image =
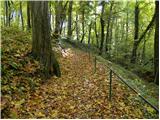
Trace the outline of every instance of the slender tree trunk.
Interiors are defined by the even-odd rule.
[[[129,4],[128,0],[127,1],[127,12],[126,25],[126,35],[125,46],[127,46],[128,36],[128,28],[129,26],[128,21],[129,23],[128,18],[128,4]]]
[[[135,12],[135,31],[134,40],[132,54],[131,59],[131,63],[136,63],[136,59],[137,55],[136,53],[138,46],[138,42],[137,44],[138,39],[139,27],[139,6],[137,2],[136,1]]]
[[[48,1],[31,1],[31,7],[32,25],[32,52],[33,56],[40,60],[40,61],[44,66],[44,71],[45,75],[47,78],[51,76],[54,72],[57,76],[61,76],[59,65],[52,50],[51,45],[50,27],[48,11]]]
[[[112,13],[113,3],[111,2],[109,15],[108,16],[107,27],[106,40],[105,50],[108,51],[108,41],[109,43],[108,39],[109,41],[109,37],[110,25],[111,17]]]
[[[152,27],[154,24],[155,19],[156,15],[156,13],[154,13],[154,14],[151,21],[150,22],[145,30],[139,38],[139,40],[138,38],[135,42],[134,40],[134,45],[132,50],[131,63],[135,63],[136,61],[136,55],[138,47],[140,43],[146,34]]]
[[[8,15],[9,19],[8,17],[9,21],[8,19],[9,22],[8,23],[10,27],[11,18],[12,20],[11,11],[11,3],[12,2],[8,1],[8,13],[9,17]]]
[[[158,86],[159,84],[159,1],[156,1],[155,4],[155,15],[156,13],[155,17],[156,15],[155,20],[155,30],[154,45],[154,68],[155,82]]]
[[[84,13],[84,9],[83,7],[82,14],[82,37],[80,42],[82,43],[84,39],[85,34],[84,27],[84,20],[85,22]]]
[[[20,0],[20,10],[21,18],[22,30],[24,30],[24,23],[23,19],[22,6],[22,2]]]
[[[30,3],[31,2],[27,1],[27,30],[30,30],[31,28],[31,23],[30,18],[31,20],[30,15]]]
[[[109,56],[107,57],[111,58],[111,54],[112,46],[112,39],[113,27],[114,19],[112,19],[110,29],[109,42],[109,47],[108,48],[109,52]]]
[[[94,29],[96,40],[96,47],[99,48],[99,43],[98,39],[97,26],[96,19],[96,15],[97,13],[95,8],[95,22]]]
[[[55,7],[55,14],[56,12],[55,21],[55,32],[54,32],[56,39],[59,37],[61,26],[61,20],[62,6],[62,1],[56,1],[55,4],[56,2]]]
[[[77,41],[79,41],[79,33],[78,20],[78,13],[76,11],[76,31]]]
[[[5,7],[6,19],[6,26],[9,26],[9,14],[8,5],[8,1],[5,1]]]
[[[91,31],[92,21],[89,26],[88,35],[88,44],[90,48],[90,41]]]
[[[69,39],[71,38],[72,34],[72,7],[73,1],[71,1],[69,2],[68,15],[68,31],[67,35]]]
[[[103,47],[104,39],[104,17],[103,19],[104,15],[104,10],[105,4],[106,3],[102,2],[102,8],[100,21],[101,23],[101,38],[100,49],[99,47],[100,53],[99,54],[101,55],[103,51]]]

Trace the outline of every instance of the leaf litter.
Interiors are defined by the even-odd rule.
[[[101,118],[112,118],[110,119],[119,118],[158,118],[158,116],[152,108],[146,104],[141,100],[129,89],[118,81],[117,77],[113,75],[112,94],[112,99],[110,102],[108,98],[109,94],[109,72],[102,63],[97,63],[96,72],[94,74],[94,61],[92,57],[89,57],[89,54],[78,49],[65,47],[65,51],[58,47],[53,48],[56,53],[57,58],[60,64],[62,75],[61,79],[54,76],[49,79],[45,81],[38,61],[35,60],[27,54],[31,51],[31,39],[30,34],[18,31],[13,33],[13,29],[5,28],[2,32],[2,78],[1,82],[2,86],[1,104],[2,118],[64,118],[68,119],[79,118],[94,118],[92,119]]]

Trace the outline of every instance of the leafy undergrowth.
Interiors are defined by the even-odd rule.
[[[54,76],[47,80],[44,79],[43,74],[40,68],[39,62],[33,59],[28,54],[31,50],[31,44],[30,35],[27,33],[21,32],[12,28],[12,29],[7,28],[2,30],[2,78],[1,82],[2,86],[2,96],[1,104],[2,114],[2,118],[158,118],[158,116],[153,109],[143,102],[140,98],[119,82],[115,76],[113,76],[113,84],[112,99],[110,102],[108,98],[109,92],[109,72],[102,63],[97,63],[96,73],[94,73],[94,62],[93,58],[86,53],[74,48],[67,48],[64,50],[54,46],[54,50],[56,51],[62,74],[62,78],[58,78]]]

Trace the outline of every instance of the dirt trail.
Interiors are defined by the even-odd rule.
[[[139,102],[133,101],[132,99],[136,95],[130,91],[121,84],[116,81],[116,78],[113,77],[113,93],[112,102],[108,101],[109,85],[109,81],[107,77],[108,72],[107,72],[102,64],[98,64],[96,73],[94,75],[94,65],[92,57],[89,60],[89,54],[76,49],[71,48],[67,48],[65,51],[61,51],[61,57],[59,57],[60,66],[62,74],[62,78],[58,78],[54,76],[47,81],[46,83],[41,86],[33,93],[29,97],[24,106],[25,110],[21,114],[23,119],[25,116],[31,118],[143,118],[144,114],[140,107],[142,107]]]

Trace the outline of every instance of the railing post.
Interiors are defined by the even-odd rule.
[[[110,70],[110,84],[109,95],[109,99],[111,102],[112,92],[112,70]]]
[[[94,73],[96,73],[96,57],[95,55],[94,64]]]

